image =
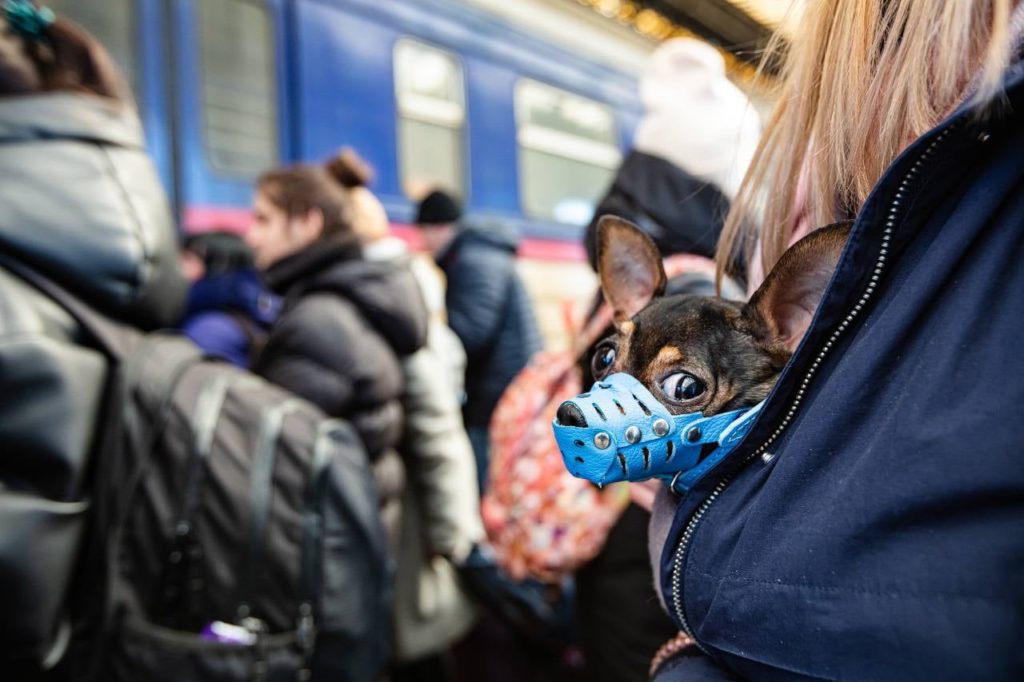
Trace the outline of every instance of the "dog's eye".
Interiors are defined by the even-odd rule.
[[[592,370],[595,378],[602,378],[607,371],[614,363],[616,356],[615,346],[605,345],[597,348],[592,358]]]
[[[694,399],[704,393],[706,389],[705,385],[698,379],[686,373],[677,373],[668,377],[662,382],[661,387],[666,395],[678,401],[682,401]]]

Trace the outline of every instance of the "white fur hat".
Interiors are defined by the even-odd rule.
[[[699,40],[681,38],[667,41],[655,50],[640,81],[640,92],[645,111],[634,136],[634,148],[638,151],[665,159],[693,175],[714,184],[730,199],[734,198],[755,150],[761,131],[759,116],[745,94],[726,78],[724,60],[715,48]]]

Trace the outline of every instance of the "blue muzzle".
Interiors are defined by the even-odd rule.
[[[699,412],[673,416],[637,379],[627,374],[617,373],[595,383],[591,390],[563,403],[563,407],[574,406],[587,426],[562,425],[557,418],[553,423],[554,433],[566,467],[572,475],[600,485],[622,481],[640,481],[656,477],[668,482],[676,493],[684,494],[710,469],[732,451],[751,428],[763,404],[706,417]]]

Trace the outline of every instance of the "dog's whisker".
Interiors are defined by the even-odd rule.
[[[613,400],[613,402],[623,416],[627,415],[626,414],[624,407],[616,400]]]
[[[597,404],[598,403],[592,403],[592,406],[602,420],[607,421],[607,418],[603,412]]]

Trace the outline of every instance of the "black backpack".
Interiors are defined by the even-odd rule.
[[[73,604],[78,629],[69,662],[73,674],[107,681],[373,680],[384,665],[389,649],[391,572],[372,473],[358,435],[343,421],[326,419],[316,407],[243,370],[205,357],[189,339],[166,333],[142,334],[109,321],[39,274],[16,267],[19,274],[68,310],[112,359],[104,428],[93,462],[93,519],[78,573]]]

